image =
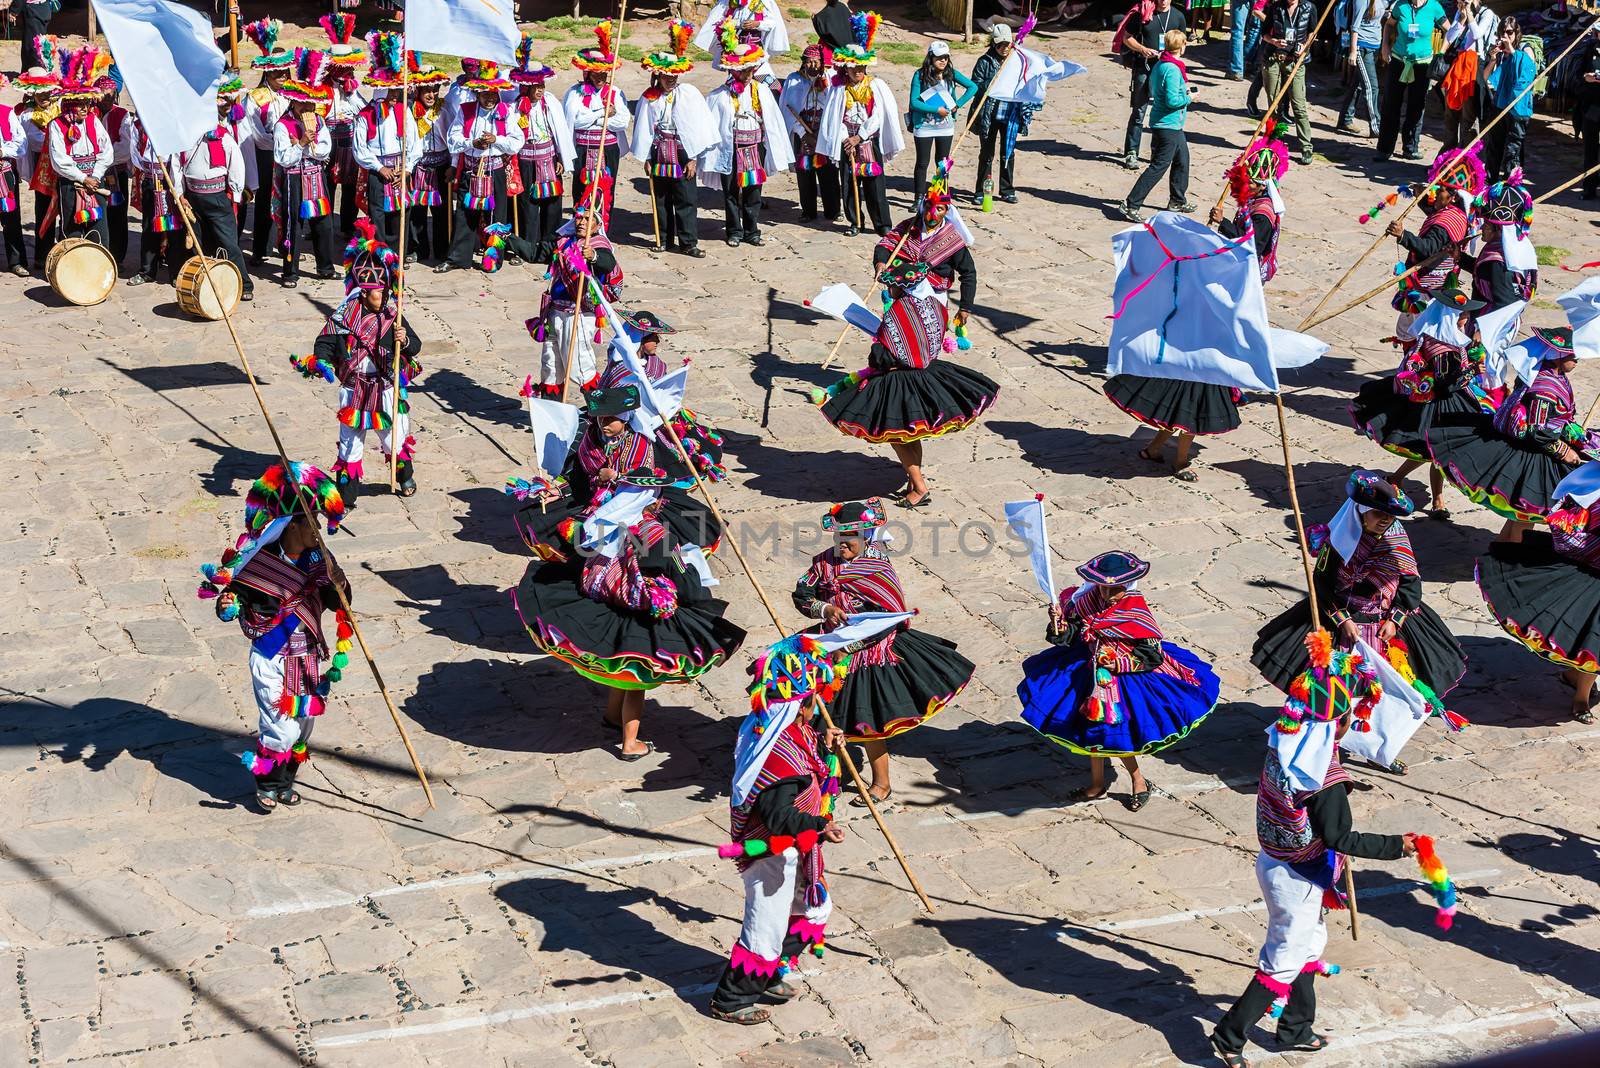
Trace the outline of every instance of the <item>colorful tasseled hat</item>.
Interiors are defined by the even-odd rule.
[[[321,86],[327,81],[330,65],[328,53],[319,49],[297,48],[295,52],[295,68],[294,79],[306,85]]]
[[[1478,199],[1475,206],[1478,212],[1486,222],[1517,227],[1519,233],[1525,234],[1533,221],[1534,199],[1526,188],[1522,169],[1518,167],[1513,169],[1507,178],[1490,186]]]
[[[366,41],[370,67],[362,79],[364,85],[380,88],[400,88],[403,83],[407,57],[403,47],[403,35],[395,31],[374,31],[367,34]]]
[[[948,156],[937,161],[934,175],[929,182],[923,197],[922,209],[924,215],[930,214],[933,208],[949,206],[953,201],[949,188],[949,176],[952,161]]]
[[[291,465],[292,477],[286,478],[282,464],[272,465],[251,487],[246,496],[245,524],[248,533],[253,537],[274,520],[297,510],[296,493],[304,493],[315,511],[325,517],[329,534],[336,532],[345,514],[345,506],[334,479],[316,466],[305,463],[295,463]]]
[[[281,19],[263,18],[241,27],[241,32],[256,45],[262,54],[252,60],[251,65],[253,69],[272,71],[287,71],[294,66],[294,54],[278,46],[282,28]]]
[[[802,632],[785,638],[764,650],[751,664],[748,670],[753,679],[750,689],[752,715],[757,716],[756,731],[762,733],[769,706],[814,696],[830,703],[844,682],[848,658],[821,650],[813,635]]]
[[[694,63],[686,56],[695,30],[694,24],[682,19],[676,19],[668,25],[669,50],[652,51],[644,57],[641,65],[643,69],[658,73],[681,76],[693,69]]]
[[[64,100],[96,100],[105,94],[96,87],[96,82],[111,65],[111,54],[90,44],[62,56],[63,80],[62,96]]]
[[[229,69],[223,72],[222,79],[217,88],[216,93],[219,102],[230,102],[244,93],[244,87],[240,72]]]
[[[1291,683],[1276,729],[1283,734],[1295,734],[1305,722],[1332,722],[1350,713],[1355,717],[1350,729],[1360,732],[1370,730],[1368,718],[1382,696],[1383,690],[1375,667],[1368,664],[1359,652],[1335,650],[1330,632],[1318,629],[1307,636],[1306,642],[1309,658],[1309,667]]]
[[[637,385],[628,384],[604,388],[591,389],[585,393],[586,407],[590,414],[598,418],[619,417],[638,408],[640,404],[640,394]]]
[[[350,67],[358,66],[367,63],[366,49],[352,41],[357,17],[352,13],[323,15],[319,20],[329,40],[328,57],[331,65]]]
[[[1482,147],[1481,141],[1475,141],[1470,149],[1456,159],[1459,149],[1443,149],[1429,168],[1427,180],[1429,184],[1463,193],[1470,199],[1482,194],[1486,184],[1487,172],[1480,155]]]
[[[393,297],[398,289],[400,261],[398,254],[387,245],[377,240],[375,228],[370,219],[363,217],[355,221],[356,234],[345,249],[343,263],[345,274],[345,289],[347,295],[356,290],[384,289]]]
[[[1289,155],[1286,147],[1278,136],[1279,124],[1272,119],[1263,133],[1244,151],[1227,172],[1230,190],[1235,200],[1242,205],[1247,202],[1254,188],[1267,182],[1281,180],[1289,168]]]
[[[519,85],[542,84],[554,74],[553,70],[534,57],[532,53],[534,38],[530,35],[524,33],[516,53],[517,65],[508,73],[512,82]]]
[[[876,62],[875,42],[882,18],[875,12],[855,12],[851,17],[853,42],[833,52],[833,63],[834,67],[866,67]]]
[[[594,28],[598,43],[598,47],[591,47],[580,50],[572,59],[572,65],[578,69],[587,73],[616,70],[620,62],[616,54],[613,37],[614,27],[610,19],[606,19],[597,24]]]
[[[284,83],[279,95],[292,102],[309,103],[315,105],[326,105],[332,102],[333,92],[330,86],[308,82],[298,79],[290,79]]]
[[[498,64],[485,60],[480,60],[474,73],[463,82],[464,87],[474,93],[499,92],[513,88],[513,83],[508,79],[501,76]]]
[[[1543,350],[1540,357],[1542,362],[1557,362],[1571,357],[1575,354],[1571,328],[1563,327],[1540,328],[1533,330],[1533,337],[1543,344]]]
[[[1409,518],[1416,510],[1409,496],[1392,484],[1386,476],[1366,469],[1359,469],[1352,472],[1346,486],[1347,497],[1359,506],[1384,513],[1399,519]]]
[[[1111,551],[1095,557],[1076,568],[1077,573],[1088,582],[1098,585],[1125,586],[1132,584],[1149,572],[1151,565],[1130,553],[1119,551]]]
[[[59,92],[61,87],[60,77],[43,67],[34,67],[16,77],[16,83],[22,90],[25,96],[32,95],[53,95]]]
[[[63,54],[58,39],[55,35],[37,35],[34,39],[35,50],[44,72],[60,81],[60,76],[55,73],[59,67],[64,74],[67,65],[66,58]]]
[[[431,64],[418,63],[416,52],[408,52],[408,59],[410,66],[410,73],[409,80],[413,89],[440,86],[453,80],[449,74]]]
[[[834,505],[821,519],[821,529],[836,534],[844,534],[865,532],[883,526],[887,520],[880,498],[870,498],[864,501],[851,501]]]

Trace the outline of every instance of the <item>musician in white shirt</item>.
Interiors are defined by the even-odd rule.
[[[517,157],[521,190],[513,200],[518,226],[510,246],[516,255],[531,262],[547,263],[554,248],[556,231],[562,225],[564,181],[575,160],[573,140],[562,106],[553,104],[546,91],[546,81],[555,72],[530,57],[528,66],[512,69],[509,77],[519,88],[518,96],[510,101],[526,139]]]
[[[643,163],[649,176],[657,242],[655,252],[675,247],[685,255],[702,259],[706,253],[699,247],[696,182],[700,156],[716,142],[716,128],[700,90],[680,80],[694,66],[686,54],[692,27],[681,22],[668,31],[671,50],[652,52],[644,57],[643,67],[652,74],[651,87],[637,100],[630,154]]]
[[[729,73],[728,80],[708,95],[707,104],[718,138],[702,157],[701,184],[714,187],[720,182],[725,208],[725,241],[732,248],[742,243],[758,246],[764,244],[760,231],[761,191],[767,178],[787,170],[794,163],[787,128],[780,107],[766,84],[754,76],[766,59],[759,44],[747,44],[722,51],[720,62]]]
[[[414,115],[402,112],[399,82],[391,73],[376,69],[365,78],[367,85],[377,87],[374,98],[356,118],[354,130],[354,158],[365,173],[367,207],[378,241],[398,251],[401,228],[405,225],[400,183],[401,164],[404,159],[407,186],[420,160],[420,147]],[[416,254],[408,248],[407,258],[412,261]]]
[[[203,135],[193,147],[180,155],[172,173],[174,190],[194,214],[198,247],[206,255],[214,255],[219,251],[238,268],[243,283],[242,300],[253,301],[253,286],[238,239],[237,208],[244,198],[246,182],[243,154],[227,120],[237,97],[244,91],[241,87],[218,95],[218,125]]]
[[[331,100],[331,91],[326,87],[289,80],[281,91],[288,104],[287,109],[274,128],[275,206],[282,213],[275,216],[285,256],[283,279],[284,288],[296,288],[302,220],[309,228],[319,279],[333,279],[336,275],[333,265],[334,237],[327,163],[332,151],[332,136],[327,124],[317,112],[317,106]]]
[[[20,106],[15,110],[7,105],[0,105],[0,226],[3,230],[8,269],[14,275],[25,278],[29,274],[21,220],[21,192],[23,184],[20,173],[20,160],[26,153],[27,135]],[[5,86],[4,78],[0,75],[0,88]]]
[[[131,129],[128,111],[116,103],[121,88],[110,76],[101,76],[95,83],[95,89],[102,94],[95,107],[112,140],[113,148],[113,166],[106,178],[109,202],[108,221],[113,256],[120,267],[127,253],[129,228],[128,218],[131,147]]]
[[[571,61],[583,74],[583,80],[566,91],[563,105],[574,140],[578,161],[573,187],[575,210],[590,202],[590,186],[598,182],[596,196],[602,231],[607,227],[614,198],[615,184],[621,157],[620,138],[626,136],[632,120],[626,97],[614,83],[610,73],[620,64],[610,43],[611,28],[608,20],[595,28],[602,45],[581,50]]]
[[[411,174],[407,212],[411,229],[407,260],[420,259],[428,262],[446,257],[450,236],[454,167],[448,141],[450,109],[445,105],[441,90],[449,81],[449,76],[430,65],[422,65],[411,74],[412,114],[418,136],[418,164]]]
[[[818,199],[820,194],[823,215],[830,221],[838,221],[841,211],[839,172],[831,159],[817,152],[817,139],[823,111],[823,103],[829,88],[829,78],[823,63],[821,45],[811,45],[804,50],[801,68],[788,76],[783,85],[779,103],[790,132],[801,208],[800,219],[808,222],[818,217]]]
[[[80,236],[92,230],[102,243],[109,248],[108,191],[104,181],[113,163],[114,150],[109,133],[91,105],[100,97],[92,85],[69,84],[63,90],[61,114],[48,125],[46,149],[57,180],[56,216],[62,236]]]
[[[161,262],[167,265],[167,284],[175,283],[187,253],[184,222],[166,180],[161,175],[161,162],[139,120],[130,116],[131,161],[136,177],[134,185],[138,193],[141,219],[139,270],[126,280],[130,287],[157,281]]]
[[[482,228],[508,221],[507,166],[514,165],[526,137],[513,117],[511,106],[501,99],[501,93],[513,87],[511,81],[497,76],[472,78],[467,84],[477,95],[475,100],[463,104],[454,118],[448,137],[449,148],[459,159],[453,221],[453,234],[447,259],[435,268],[436,274],[471,265]]]

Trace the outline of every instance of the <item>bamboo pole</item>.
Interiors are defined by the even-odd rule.
[[[654,234],[655,248],[665,251],[662,240],[661,228],[655,187],[654,174],[648,170],[648,160],[646,164],[651,206],[651,211]]]
[[[158,172],[184,219],[186,240],[199,256],[204,277],[222,311],[222,317],[286,474],[293,469],[285,446],[267,407],[227,305],[213,279],[209,262],[200,246],[195,219],[188,204],[174,192],[167,160],[159,160]],[[341,585],[332,583],[341,607],[349,621],[355,638],[370,669],[421,785],[430,809],[436,808],[428,780],[380,671],[360,629],[359,622]],[[296,498],[308,518],[319,548],[327,561],[333,559],[327,548],[315,509],[304,493],[297,489]]]
[[[1347,906],[1350,914],[1350,927],[1352,940],[1359,940],[1360,934],[1360,919],[1353,879],[1353,860],[1349,856],[1345,856],[1344,882]]]
[[[1539,76],[1549,71],[1564,58],[1600,24],[1599,17],[1578,34],[1564,50],[1540,70],[1525,88],[1488,123],[1482,127],[1475,138],[1456,152],[1440,172],[1447,172],[1478,143],[1531,91]],[[1318,316],[1331,298],[1349,279],[1361,264],[1386,240],[1391,238],[1389,229],[1401,222],[1436,184],[1429,182],[1416,196],[1375,239],[1365,252],[1351,263],[1335,284],[1326,291],[1318,303],[1306,317],[1304,322],[1310,322]],[[1303,323],[1299,330],[1306,329]]]
[[[1450,250],[1445,250],[1431,256],[1352,301],[1335,310],[1302,325],[1301,330],[1303,332],[1348,312],[1364,304],[1369,300],[1385,292],[1438,262]]]
[[[407,233],[409,220],[406,203],[409,155],[407,149],[407,129],[412,119],[409,104],[409,63],[407,57],[407,41],[402,30],[401,51],[401,108],[395,122],[400,145],[398,267],[394,340],[392,400],[390,414],[390,452],[388,470],[390,494],[398,493],[398,471],[399,453],[405,444],[400,434],[399,412],[403,356],[400,335],[404,327],[403,312],[405,289]]]
[[[1286,74],[1279,88],[1260,118],[1246,143],[1246,150],[1257,139],[1275,114],[1284,97],[1289,90],[1296,74],[1309,56],[1312,44],[1316,41],[1325,20],[1340,0],[1329,0],[1306,41],[1299,50],[1295,61]],[[1229,195],[1230,187],[1226,179],[1213,210],[1217,212],[1221,211]]]
[[[602,93],[604,103],[596,173],[587,193],[587,204],[575,211],[574,225],[579,215],[587,211],[591,222],[590,232],[584,239],[583,251],[584,271],[588,271],[588,257],[592,247],[594,222],[598,211],[598,196],[605,169],[605,139],[614,107],[614,88],[615,72],[620,63],[620,53],[623,27],[625,23],[627,0],[620,0],[613,42],[613,59],[616,63],[607,71]],[[562,403],[567,403],[570,391],[572,368],[579,333],[583,328],[583,298],[586,288],[580,276],[574,299],[573,317],[570,325],[567,351],[562,370]],[[581,176],[581,159],[578,172]],[[619,149],[619,171],[621,154]]]
[[[766,592],[756,577],[709,489],[684,447],[670,420],[663,420],[662,425],[681,461],[687,467],[696,485],[717,521],[752,587],[768,613],[775,628],[782,638],[788,638],[791,632],[785,627]],[[892,833],[889,829],[847,749],[841,745],[839,754],[868,810],[906,876],[913,891],[929,914],[935,914],[934,906],[922,888]],[[826,726],[832,730],[835,726],[824,702],[817,701],[816,706],[822,713]]]
[[[1596,164],[1558,186],[1548,191],[1533,200],[1535,205],[1541,204],[1569,189],[1585,178],[1600,170],[1600,164]]]
[[[228,17],[230,64],[233,70],[239,70],[238,40],[239,36],[239,5],[238,0],[229,0],[228,9]],[[94,33],[91,28],[91,39]]]

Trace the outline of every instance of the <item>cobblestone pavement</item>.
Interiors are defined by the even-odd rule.
[[[271,446],[221,327],[187,321],[162,288],[121,289],[96,309],[62,308],[39,279],[0,285],[3,490],[0,748],[0,946],[16,977],[0,986],[0,1063],[20,1064],[618,1065],[1162,1065],[1206,1060],[1205,1031],[1247,981],[1263,926],[1253,873],[1253,788],[1274,701],[1245,660],[1254,629],[1300,590],[1271,405],[1248,405],[1242,429],[1201,449],[1198,485],[1179,485],[1134,458],[1133,426],[1100,395],[1115,202],[1132,178],[1111,164],[1125,115],[1121,71],[1096,55],[1104,35],[1068,35],[1049,47],[1089,63],[1089,74],[1058,87],[1020,154],[1020,204],[967,215],[979,235],[982,278],[970,362],[1003,384],[1002,398],[980,427],[928,447],[938,503],[906,540],[900,568],[925,629],[955,638],[981,668],[957,706],[897,742],[892,825],[938,909],[924,917],[871,823],[849,808],[851,836],[828,855],[838,907],[826,961],[812,964],[803,996],[754,1029],[712,1023],[703,1009],[742,909],[735,872],[712,851],[726,833],[726,784],[744,674],[733,665],[692,689],[653,691],[644,730],[663,752],[641,765],[616,761],[596,717],[596,693],[561,666],[535,659],[504,594],[527,564],[499,486],[531,450],[516,389],[533,363],[524,327],[543,282],[533,269],[417,277],[410,302],[430,373],[416,402],[421,493],[407,501],[369,493],[337,544],[373,646],[434,781],[439,808],[428,812],[367,671],[352,669],[317,731],[303,807],[264,817],[245,807],[250,784],[234,758],[254,729],[240,636],[193,596],[197,568],[237,532],[246,484],[269,463]],[[1465,899],[1453,932],[1441,937],[1411,861],[1361,866],[1362,940],[1336,921],[1322,1017],[1337,1039],[1319,1066],[1431,1063],[1600,1023],[1600,862],[1592,804],[1600,731],[1562,722],[1567,699],[1548,667],[1498,632],[1472,584],[1472,559],[1497,523],[1457,498],[1454,519],[1411,525],[1430,598],[1469,647],[1473,668],[1456,704],[1476,725],[1460,737],[1424,726],[1406,778],[1370,774],[1354,805],[1364,828],[1434,833]],[[802,305],[826,282],[864,279],[872,240],[798,225],[791,178],[770,185],[765,248],[728,250],[707,197],[704,262],[652,256],[636,168],[618,210],[629,307],[648,307],[680,326],[670,351],[694,356],[691,401],[727,431],[732,477],[719,496],[735,526],[814,521],[827,502],[892,489],[898,474],[886,453],[832,433],[804,398],[836,330]],[[1086,769],[1017,721],[1013,694],[1021,659],[1039,646],[1045,615],[1024,573],[960,523],[996,520],[1002,501],[1047,493],[1059,568],[1118,545],[1155,560],[1147,591],[1173,636],[1218,661],[1226,703],[1191,739],[1145,764],[1158,796],[1137,815],[1112,800],[1066,808]],[[1368,145],[1334,135],[1318,106],[1319,160],[1290,174],[1282,269],[1268,296],[1279,324],[1292,326],[1372,237],[1354,217],[1415,167],[1395,163],[1369,182]],[[1286,393],[1302,500],[1313,520],[1331,513],[1349,467],[1385,459],[1344,426],[1344,403],[1364,375],[1388,369],[1390,313],[1377,303],[1318,329],[1334,350]],[[266,279],[239,321],[272,411],[300,459],[333,460],[333,393],[288,371],[340,293],[334,282],[283,291]],[[1215,197],[1229,147],[1242,143],[1241,86],[1221,82],[1215,45],[1195,57],[1194,197]],[[1596,259],[1591,223],[1570,195],[1539,215],[1538,240]],[[750,554],[780,605],[808,550],[787,533]],[[1578,171],[1570,143],[1538,131],[1530,157],[1541,188]],[[715,565],[753,643],[771,638],[758,602],[722,555]],[[1388,248],[1356,275],[1369,288],[1387,271]],[[904,209],[908,163],[896,161],[893,200]],[[1547,297],[1572,277],[1548,271]]]

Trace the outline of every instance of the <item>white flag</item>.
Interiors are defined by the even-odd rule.
[[[1070,61],[1053,59],[1041,53],[1018,45],[1013,49],[996,74],[990,87],[988,98],[997,101],[1010,101],[1038,106],[1044,103],[1048,83],[1084,72],[1086,68]]]
[[[657,379],[652,384],[652,391],[659,406],[657,415],[664,420],[671,420],[682,408],[686,392],[689,367],[687,363]]]
[[[881,318],[869,310],[848,284],[837,283],[823,290],[809,302],[809,307],[854,326],[875,339],[881,326]]]
[[[225,64],[208,20],[200,13],[167,0],[92,0],[99,24],[156,156],[163,159],[192,150],[202,136],[217,125],[216,93]]]
[[[1059,594],[1053,580],[1053,570],[1046,528],[1044,501],[1037,499],[1006,503],[1002,508],[1011,533],[1027,545],[1032,573],[1047,602],[1054,604]]]
[[[1292,369],[1310,365],[1329,351],[1330,346],[1311,335],[1272,326],[1269,331],[1273,365],[1279,370]]]
[[[658,498],[658,489],[633,486],[621,486],[614,494],[583,522],[580,544],[583,549],[614,559],[623,547],[628,530],[640,522],[647,507]]]
[[[1253,240],[1226,240],[1202,224],[1177,213],[1160,212],[1145,226],[1124,230],[1112,237],[1117,273],[1113,297],[1113,320],[1108,348],[1108,375],[1129,374],[1272,392],[1279,390],[1272,337]]]
[[[1397,759],[1402,749],[1429,715],[1426,701],[1380,653],[1365,642],[1358,641],[1355,647],[1367,663],[1376,669],[1383,691],[1367,722],[1371,730],[1363,731],[1349,730],[1338,743],[1345,752],[1364,757],[1387,769]]]
[[[1600,496],[1600,461],[1591,460],[1580,465],[1564,477],[1557,485],[1551,495],[1551,500],[1558,504],[1567,496],[1571,496],[1580,507],[1589,508]]]
[[[1555,299],[1565,311],[1573,332],[1574,353],[1580,358],[1591,358],[1600,357],[1600,275],[1588,279],[1572,290]]]
[[[565,471],[566,460],[577,433],[580,412],[579,408],[558,401],[529,396],[529,411],[534,440],[535,468],[554,480]]]
[[[504,65],[514,65],[521,38],[515,18],[515,0],[406,0],[404,7],[404,29],[408,48],[449,55],[485,59]]]
[[[1547,348],[1543,342],[1533,336],[1519,343],[1506,348],[1503,353],[1503,362],[1511,365],[1518,379],[1525,383],[1531,383],[1537,375]]]

